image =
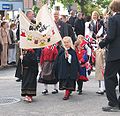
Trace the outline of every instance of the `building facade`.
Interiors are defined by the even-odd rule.
[[[2,17],[6,16],[6,13],[8,15],[9,13],[9,18],[12,19],[18,15],[18,13],[19,9],[24,10],[31,9],[33,6],[33,4],[35,0],[0,0],[0,14]]]

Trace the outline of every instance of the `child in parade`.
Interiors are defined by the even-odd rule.
[[[58,54],[58,51],[56,46],[55,45],[51,45],[51,46],[46,47],[43,49],[42,50],[41,56],[40,59],[41,71],[40,76],[38,82],[43,83],[44,83],[45,90],[41,93],[44,95],[48,94],[48,84],[54,84],[54,91],[53,89],[52,94],[54,94],[58,93],[58,90],[56,85],[58,81],[55,77],[55,73],[53,71],[53,65],[56,58]]]
[[[76,53],[73,47],[73,43],[72,42],[71,37],[67,36],[63,38],[63,48],[61,48],[57,57],[55,61],[54,67],[56,76],[58,78],[59,82],[59,89],[61,90],[65,90],[65,94],[63,98],[63,100],[68,100],[70,95],[71,90],[72,91],[75,91],[76,86],[76,82],[77,76],[79,69],[80,66],[78,61]]]
[[[82,94],[83,82],[84,82],[88,81],[86,68],[86,64],[88,60],[87,51],[85,48],[86,41],[85,43],[84,38],[84,36],[80,35],[78,35],[78,38],[76,42],[75,43],[75,49],[79,62],[81,67],[80,67],[78,79],[77,80],[78,88],[77,92],[78,90],[78,95],[81,95]]]
[[[26,51],[25,49],[23,55],[20,56],[20,58],[22,62],[22,71],[21,69],[22,73],[22,81],[21,92],[21,96],[24,96],[25,98],[24,100],[28,102],[32,102],[32,97],[35,96],[36,96],[37,81],[38,69],[38,65],[37,58],[33,49],[27,49]]]
[[[97,81],[98,79],[99,85],[99,90],[95,93],[102,95],[104,94],[105,89],[104,78],[104,74],[105,60],[105,49],[101,49],[98,45],[98,47],[95,52],[96,59],[94,60],[96,60],[95,63],[95,76]],[[100,42],[102,40],[99,39],[96,41]]]

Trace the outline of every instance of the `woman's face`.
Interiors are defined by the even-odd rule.
[[[65,48],[70,48],[71,46],[71,42],[68,40],[63,40]]]
[[[98,15],[95,13],[92,14],[92,19],[97,20],[98,19]]]

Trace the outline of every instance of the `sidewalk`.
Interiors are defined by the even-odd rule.
[[[0,98],[8,97],[12,97],[20,100],[21,101],[13,104],[1,105],[0,106],[0,116],[120,116],[120,112],[110,113],[103,112],[101,108],[107,105],[107,100],[105,95],[97,95],[96,92],[98,88],[98,83],[94,78],[94,73],[93,71],[91,75],[89,81],[84,83],[83,94],[81,95],[77,95],[77,93],[75,91],[68,101],[64,101],[62,100],[64,93],[63,91],[59,91],[59,93],[55,95],[52,95],[51,92],[53,88],[53,86],[49,86],[49,95],[44,96],[40,93],[43,91],[43,85],[39,83],[38,82],[37,95],[34,99],[33,103],[27,103],[21,99],[20,92],[21,82],[15,82],[16,78],[14,77],[15,69],[14,67],[4,70],[0,70]]]

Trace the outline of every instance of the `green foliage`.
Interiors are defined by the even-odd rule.
[[[58,0],[56,1],[60,2],[66,7],[69,5],[71,5],[76,1],[72,0]]]
[[[100,12],[101,12],[100,9],[105,8],[107,8],[109,4],[112,0],[57,0],[60,2],[66,7],[69,5],[71,5],[76,2],[80,7],[82,9],[80,10],[86,13],[84,14],[91,14],[92,11],[96,10]]]
[[[94,4],[86,4],[84,7],[84,13],[87,15],[91,15],[93,11],[97,11],[100,12],[99,7],[95,7],[97,6]]]
[[[67,7],[70,6],[74,3],[77,3],[79,7],[81,10],[81,11],[85,12],[86,15],[91,15],[92,11],[96,10],[97,11],[101,13],[101,9],[103,8],[107,8],[109,4],[112,0],[57,0],[57,1],[62,3],[63,4],[65,8],[69,8]],[[39,7],[38,9],[35,5],[33,9],[35,13],[36,14],[37,14],[39,10]],[[50,3],[51,9],[52,7],[55,3],[55,0],[50,0]],[[47,0],[42,0],[43,5],[44,4],[47,3]]]
[[[35,4],[32,8],[32,9],[35,14],[36,16],[37,14],[39,10],[39,9]]]
[[[96,0],[96,4],[100,5],[102,8],[107,8],[109,4],[112,0]]]

